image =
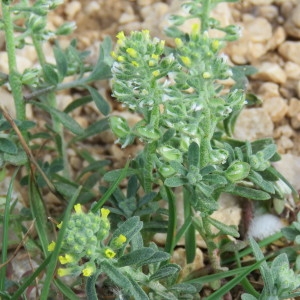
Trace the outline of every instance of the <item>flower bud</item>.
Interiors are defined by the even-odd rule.
[[[251,168],[250,169],[250,165],[248,163],[239,161],[235,161],[229,166],[225,172],[225,176],[228,180],[232,182],[236,182],[242,180],[248,176]]]
[[[161,147],[157,150],[166,161],[173,161],[182,162],[182,154],[179,150],[174,148],[170,146],[165,146]]]
[[[110,120],[110,125],[111,129],[116,136],[120,138],[125,137],[129,134],[130,134],[130,129],[128,125],[126,120],[124,118],[116,116],[111,116],[109,120]]]
[[[56,35],[60,35],[60,36],[64,35],[68,35],[74,32],[74,31],[77,27],[75,22],[67,22],[63,24],[55,31]]]
[[[160,167],[159,170],[158,170],[161,175],[165,178],[167,178],[173,176],[175,173],[176,175],[176,172],[172,167],[167,165],[164,165]]]

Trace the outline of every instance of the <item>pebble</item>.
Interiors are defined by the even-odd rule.
[[[299,56],[300,50],[300,42],[294,41],[285,41],[279,46],[278,51],[280,55],[286,59],[286,60],[291,61],[299,65],[300,65],[300,54]]]
[[[285,71],[281,68],[278,64],[269,62],[264,62],[257,66],[256,67],[259,71],[251,77],[254,79],[259,79],[265,81],[269,81],[281,84],[285,83],[287,78]]]
[[[293,129],[288,125],[282,125],[278,127],[274,130],[274,134],[273,136],[274,138],[278,138],[282,136],[285,136],[289,138],[293,136],[294,136],[295,133]]]
[[[262,108],[252,108],[250,109],[244,109],[238,118],[235,126],[234,137],[238,139],[251,141],[262,138],[268,137],[272,137],[273,133],[274,125],[271,118],[267,112]]]
[[[297,93],[297,95],[300,99],[300,81],[298,81],[296,89]]]
[[[96,1],[90,1],[84,8],[85,13],[89,16],[93,16],[97,14],[97,13],[101,8],[100,3]]]
[[[293,37],[296,38],[300,38],[300,3],[299,1],[297,5],[291,12],[291,13],[288,18],[284,25],[284,27],[288,35]]]
[[[287,101],[284,99],[280,97],[276,97],[272,98],[269,98],[263,101],[263,109],[268,113],[271,118],[272,121],[275,122],[280,122],[284,118],[287,113],[288,109]]]
[[[82,10],[82,6],[80,1],[70,1],[66,6],[65,11],[68,20],[72,20],[73,21],[76,17],[77,14]]]
[[[299,80],[300,76],[300,65],[295,63],[296,62],[288,61],[287,61],[284,66],[284,70],[286,74],[287,78],[292,79]]]
[[[16,57],[17,67],[19,72],[23,74],[24,70],[32,67],[33,63],[31,60],[26,57],[17,54]],[[7,54],[5,51],[1,51],[0,54],[0,71],[7,74],[9,73],[8,60]]]
[[[287,114],[289,117],[293,117],[298,115],[299,113],[300,115],[300,100],[296,98],[292,98],[289,100],[289,104]]]
[[[251,20],[245,24],[245,28],[247,32],[247,37],[251,42],[258,43],[265,42],[269,40],[272,36],[272,28],[271,24],[267,21],[267,19],[260,17]]]
[[[291,154],[287,153],[289,154],[282,154],[281,156],[281,160],[277,162],[274,163],[275,168],[287,179],[296,190],[300,190],[300,182],[299,178],[300,170],[300,157],[296,155]]]
[[[276,97],[280,96],[279,89],[279,85],[275,83],[271,82],[266,82],[262,84],[261,84],[258,90],[258,95],[264,98],[264,99],[273,98],[271,97]]]
[[[292,149],[294,146],[294,142],[288,137],[283,135],[277,140],[276,141],[277,147],[277,151],[282,154],[287,152],[287,150]]]
[[[4,87],[0,87],[0,99],[1,106],[5,108],[14,119],[16,115],[16,111],[12,94],[7,91]]]

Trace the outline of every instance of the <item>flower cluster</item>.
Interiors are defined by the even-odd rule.
[[[73,275],[78,275],[81,273],[85,276],[90,276],[94,273],[101,261],[108,259],[113,259],[116,255],[116,250],[121,247],[126,242],[127,238],[123,235],[121,235],[110,242],[110,248],[104,242],[109,235],[110,225],[108,218],[110,211],[105,208],[101,208],[101,215],[97,215],[91,212],[85,213],[82,209],[81,204],[74,205],[75,213],[72,214],[68,223],[62,246],[62,251],[64,254],[59,256],[60,263],[67,266],[67,268],[58,268],[58,276]],[[53,251],[55,247],[55,242],[52,242],[48,248],[49,251]],[[85,262],[84,264],[80,265],[82,258]],[[61,227],[60,223],[57,227]]]

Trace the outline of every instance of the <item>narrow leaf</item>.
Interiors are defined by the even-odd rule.
[[[226,192],[243,197],[255,200],[267,200],[271,198],[269,194],[263,191],[257,190],[251,188],[240,186],[228,185],[230,186],[228,186],[224,188],[224,192]]]
[[[153,256],[154,252],[155,252],[153,249],[144,247],[139,249],[138,249],[120,257],[118,260],[118,266],[121,267],[133,265],[137,264],[142,265],[143,265],[143,262]]]
[[[165,278],[173,275],[180,271],[181,268],[178,265],[174,264],[169,264],[162,267],[156,272],[150,276],[150,280],[153,281],[162,280],[160,279]]]
[[[110,106],[109,106],[107,101],[105,101],[105,100],[96,89],[90,86],[85,86],[85,87],[89,92],[92,97],[92,98],[100,112],[105,116],[109,114],[110,110]]]
[[[234,226],[227,225],[217,220],[210,217],[208,217],[209,222],[215,227],[221,231],[221,233],[232,236],[238,238],[240,236],[239,233]]]

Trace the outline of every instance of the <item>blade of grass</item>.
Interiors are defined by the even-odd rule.
[[[260,266],[260,264],[264,262],[266,260],[264,259],[261,260],[248,268],[243,272],[230,281],[228,283],[221,287],[216,291],[208,297],[205,299],[208,300],[222,299],[223,294],[224,295],[231,290],[238,284],[249,274]]]
[[[34,179],[33,175],[32,174],[29,178],[29,192],[30,206],[33,216],[36,220],[35,227],[37,231],[40,243],[45,257],[48,255],[48,250],[47,250],[49,242],[48,239],[47,218],[46,209],[38,187]]]
[[[4,213],[3,228],[2,244],[1,257],[1,264],[3,264],[2,268],[0,270],[0,290],[4,292],[6,273],[6,266],[5,262],[7,261],[7,253],[9,236],[8,235],[9,228],[10,210],[10,206],[13,189],[13,183],[17,174],[19,170],[19,168],[17,168],[13,174],[12,178],[11,179],[7,193],[5,207]]]
[[[95,213],[98,211],[109,198],[113,193],[116,189],[121,181],[126,177],[128,168],[129,166],[130,160],[128,160],[125,166],[119,176],[106,192],[102,196],[98,201],[91,209],[92,212]]]
[[[54,282],[55,284],[58,288],[66,297],[66,299],[73,300],[79,300],[79,299],[75,293],[67,286],[60,280],[59,279],[55,279]]]
[[[51,283],[53,279],[53,275],[55,271],[56,265],[63,240],[64,236],[67,226],[71,211],[79,195],[82,188],[81,185],[76,191],[67,206],[63,220],[62,225],[60,229],[56,243],[55,248],[52,254],[51,261],[47,270],[47,272],[43,287],[41,291],[41,296],[40,300],[47,300],[48,295]],[[62,286],[58,284],[58,288]]]

